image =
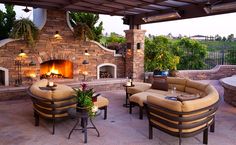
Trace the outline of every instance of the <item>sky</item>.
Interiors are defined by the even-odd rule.
[[[234,34],[235,37],[236,35],[236,13],[229,13],[231,14],[226,14],[214,16],[212,16],[197,18],[182,20],[173,21],[157,23],[142,25],[141,28],[145,30],[146,30],[146,35],[150,34],[153,35],[167,35],[170,33],[174,36],[179,36],[180,33],[183,36],[203,35],[208,36],[216,36],[214,35],[218,34],[221,36],[226,36],[226,37],[230,34]],[[128,30],[129,29],[128,25],[124,25],[122,19],[118,16],[100,15],[100,21],[103,21],[103,25],[104,29],[103,33],[105,34],[106,33],[110,34],[111,32],[115,32],[122,35],[125,35],[124,30]],[[21,10],[25,7],[15,6],[15,10],[17,14],[16,16],[17,18],[24,17],[30,17],[32,20],[32,16],[33,14],[31,10],[28,14],[24,12]],[[4,10],[4,5],[0,3],[0,9]]]

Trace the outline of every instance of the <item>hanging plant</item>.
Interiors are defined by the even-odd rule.
[[[91,40],[95,39],[93,38],[93,34],[92,31],[88,26],[88,25],[84,23],[79,22],[75,25],[74,30],[74,35],[76,39],[86,41],[86,37],[87,38]]]
[[[28,42],[26,43],[31,46],[34,46],[36,39],[37,41],[38,35],[38,29],[34,24],[32,21],[27,18],[21,18],[23,19],[16,20],[14,23],[13,28],[10,34],[10,37],[14,39],[22,39]]]

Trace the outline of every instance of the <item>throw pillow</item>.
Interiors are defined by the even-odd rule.
[[[150,88],[154,89],[166,91],[168,91],[168,84],[166,79],[155,79],[152,84],[152,87]]]

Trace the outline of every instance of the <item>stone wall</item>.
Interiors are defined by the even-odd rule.
[[[131,48],[128,48],[126,55],[126,61],[125,59],[126,65],[126,75],[127,77],[131,77],[136,81],[143,81],[144,79],[144,48],[145,32],[146,32],[145,30],[135,29],[130,29],[132,30],[127,30],[125,31],[126,35],[127,43],[129,43],[131,44]],[[137,46],[139,42],[140,44],[140,49],[137,49]]]
[[[195,80],[219,80],[223,78],[228,77],[235,75],[236,75],[236,65],[219,65],[214,68],[210,70],[181,70],[176,72],[176,77],[187,78]],[[151,83],[153,80],[153,73],[151,72],[146,72],[145,75],[145,82]]]
[[[103,48],[99,44],[90,41],[82,42],[75,39],[71,30],[67,24],[66,16],[66,12],[62,11],[57,11],[47,10],[47,20],[45,25],[40,32],[38,41],[36,43],[34,48],[28,47],[24,41],[20,40],[8,43],[1,47],[0,48],[0,66],[9,70],[9,76],[10,86],[14,85],[18,75],[17,67],[14,62],[18,59],[19,50],[23,48],[28,57],[22,59],[22,65],[23,83],[24,85],[32,83],[32,81],[39,79],[40,71],[40,64],[45,61],[56,59],[70,60],[73,64],[73,74],[74,76],[73,80],[83,80],[84,77],[82,73],[85,69],[88,73],[87,80],[97,79],[97,66],[104,63],[111,63],[117,65],[117,78],[124,77],[124,62],[122,56],[116,56],[114,52]],[[53,36],[57,30],[62,37],[62,40],[56,40]],[[89,64],[85,66],[82,63],[84,59],[88,59]],[[36,66],[29,66],[29,63],[33,60],[36,64]],[[86,49],[90,55],[88,57],[83,54]],[[36,79],[31,77],[36,74]]]
[[[222,78],[229,77],[233,75],[236,75],[236,65],[219,65],[214,68],[210,70],[181,70],[176,73],[177,76],[180,77],[189,78],[195,80],[218,80]]]

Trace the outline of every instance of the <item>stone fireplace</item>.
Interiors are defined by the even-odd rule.
[[[114,64],[109,63],[106,63],[98,65],[97,70],[97,79],[110,78],[117,78],[117,66]]]
[[[63,78],[72,79],[73,77],[73,63],[71,61],[67,60],[51,60],[44,62],[40,64],[40,76],[41,80],[43,78]]]
[[[6,69],[0,69],[0,81],[1,85],[8,85],[14,86],[19,74],[15,62],[21,49],[26,53],[28,57],[23,59],[21,67],[22,67],[20,74],[22,74],[23,85],[28,85],[42,78],[55,77],[59,78],[59,80],[71,82],[72,81],[82,81],[86,78],[86,81],[100,79],[102,73],[102,77],[111,78],[124,78],[125,76],[124,71],[125,63],[123,58],[113,50],[107,49],[97,42],[93,41],[81,41],[74,39],[73,30],[69,24],[68,13],[63,11],[49,10],[42,10],[42,15],[33,18],[37,20],[43,20],[42,25],[38,24],[37,26],[42,26],[40,30],[38,39],[35,44],[34,48],[27,46],[25,41],[18,40],[4,41],[6,43],[0,43],[0,65]],[[61,40],[55,40],[54,35],[58,31],[62,38]],[[90,64],[82,64],[83,60],[87,60]],[[90,55],[88,56],[84,56],[85,49]],[[83,72],[87,72],[86,77],[84,77]],[[29,65],[33,61],[36,65]],[[36,11],[40,14],[40,10]],[[47,18],[41,18],[45,16]]]

